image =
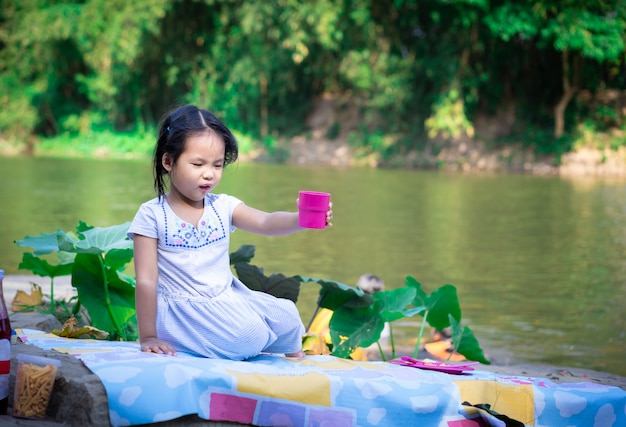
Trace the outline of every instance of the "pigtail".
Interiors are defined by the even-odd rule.
[[[154,187],[160,200],[165,194],[165,181],[164,176],[168,174],[163,166],[162,161],[163,156],[167,151],[166,149],[172,132],[171,129],[171,116],[167,116],[163,121],[160,127],[156,146],[155,147],[153,160],[154,182]]]

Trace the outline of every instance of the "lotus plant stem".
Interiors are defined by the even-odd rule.
[[[391,358],[394,359],[395,359],[395,345],[393,332],[392,327],[392,322],[388,322],[390,335],[391,354]]]
[[[54,277],[51,277],[50,290],[50,303],[51,313],[54,314],[55,310],[54,288]]]
[[[421,345],[421,341],[424,329],[426,324],[427,318],[429,312],[427,309],[424,314],[424,315],[418,336],[417,342],[414,350],[413,357],[416,358],[418,354],[420,345]]]
[[[384,353],[384,352],[380,343],[380,341],[376,341],[376,343],[378,347],[381,357],[382,362],[383,361],[387,361],[386,360]]]
[[[108,312],[114,325],[115,329],[120,337],[126,342],[126,337],[124,332],[121,329],[112,309],[112,306],[109,292],[108,283],[105,266],[102,257],[99,257],[102,272],[103,280],[103,288],[105,296],[105,300]]]

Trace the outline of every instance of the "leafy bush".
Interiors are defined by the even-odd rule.
[[[447,92],[442,94],[438,100],[433,106],[433,113],[425,122],[429,137],[433,138],[440,136],[446,139],[455,139],[465,135],[472,137],[474,133],[473,125],[467,117],[463,100],[460,91],[457,87],[453,87]]]
[[[297,277],[304,282],[315,282],[321,286],[319,294],[317,309],[326,308],[334,312],[329,325],[333,345],[332,354],[338,357],[348,358],[357,347],[367,347],[378,342],[385,324],[416,315],[423,316],[413,357],[417,357],[419,347],[426,323],[434,328],[440,330],[450,327],[452,331],[452,341],[455,351],[469,359],[490,365],[469,326],[461,326],[461,310],[455,287],[450,284],[443,285],[429,295],[422,289],[422,285],[409,275],[405,281],[405,287],[367,294],[359,289],[335,281],[302,277]],[[391,336],[392,358],[396,358],[392,331]],[[381,349],[381,359],[386,359]]]
[[[35,249],[34,253],[25,253],[18,269],[27,269],[40,276],[57,277],[70,270],[72,286],[77,289],[78,299],[75,308],[84,305],[94,326],[109,333],[112,340],[136,340],[138,335],[134,301],[135,279],[124,273],[126,266],[133,258],[132,242],[126,236],[130,222],[106,228],[93,227],[81,221],[77,226],[76,233],[67,233],[61,230],[51,233],[44,233],[37,236],[28,236],[15,243],[20,246],[28,246]],[[59,264],[52,265],[39,256],[55,253],[59,254]],[[51,293],[53,296],[53,283],[51,283]]]
[[[77,134],[69,131],[52,138],[42,139],[37,147],[37,154],[82,157],[103,156],[118,158],[123,157],[146,157],[150,156],[154,147],[155,131],[144,132],[122,133],[107,131],[92,131]]]
[[[418,348],[427,323],[435,329],[451,328],[453,345],[456,351],[471,360],[489,364],[470,328],[461,326],[461,311],[455,287],[449,284],[441,286],[428,295],[412,276],[407,277],[403,288],[394,289],[368,294],[355,287],[331,280],[311,278],[299,276],[287,277],[282,274],[264,275],[263,269],[250,264],[255,252],[254,245],[243,245],[235,252],[230,254],[230,260],[240,280],[251,289],[264,292],[297,302],[301,283],[314,283],[320,286],[317,309],[325,308],[334,311],[329,325],[333,344],[333,355],[346,359],[358,347],[366,347],[378,341],[385,324],[416,315],[423,316],[413,357],[417,356]],[[133,255],[132,243],[127,234],[130,222],[105,228],[94,227],[80,221],[74,234],[59,230],[34,236],[27,236],[15,244],[34,248],[34,253],[24,253],[19,268],[51,279],[51,300],[54,305],[54,278],[70,274],[72,286],[77,289],[78,297],[74,307],[76,313],[82,305],[87,312],[93,326],[108,333],[108,338],[114,340],[137,340],[138,332],[135,310],[135,279],[124,272]],[[59,261],[55,266],[41,256],[56,253]],[[392,334],[392,357],[396,357]]]

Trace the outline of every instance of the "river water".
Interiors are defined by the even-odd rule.
[[[330,191],[334,205],[334,227],[326,230],[308,230],[291,236],[267,237],[236,231],[232,236],[232,252],[243,244],[256,244],[256,255],[251,263],[263,268],[266,275],[277,273],[330,279],[353,285],[362,273],[373,273],[384,279],[387,289],[402,287],[408,275],[420,281],[427,293],[448,282],[457,288],[464,324],[471,328],[488,357],[497,363],[546,363],[560,366],[581,367],[626,375],[626,305],[626,182],[591,179],[567,179],[512,175],[471,176],[424,171],[347,169],[242,163],[229,166],[217,191],[235,195],[250,205],[265,210],[294,210],[299,189]],[[0,265],[8,274],[29,273],[17,269],[23,253],[30,249],[16,246],[13,241],[45,232],[74,230],[79,220],[102,228],[132,220],[138,205],[153,196],[150,161],[22,158],[0,158]],[[313,313],[319,288],[314,283],[302,284],[298,305],[305,325]],[[400,343],[409,343],[417,337],[418,318],[401,321],[393,330]]]

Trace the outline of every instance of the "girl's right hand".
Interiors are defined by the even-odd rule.
[[[332,206],[334,205],[330,201],[328,210],[326,214],[326,227],[332,227],[332,223],[333,215]]]
[[[147,338],[141,341],[141,350],[145,352],[150,352],[158,354],[166,354],[171,356],[175,356],[176,352],[173,347],[166,342],[159,339],[155,337],[150,337],[152,338]]]

